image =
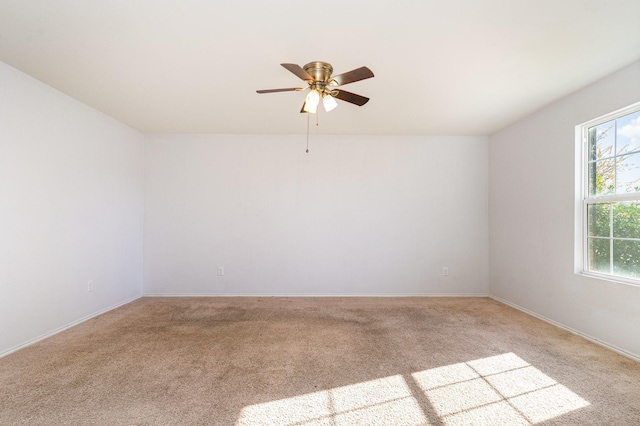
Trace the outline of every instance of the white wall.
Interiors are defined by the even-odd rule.
[[[640,358],[640,287],[586,277],[574,274],[575,141],[574,130],[576,125],[631,104],[640,101],[640,61],[588,87],[541,110],[490,137],[490,292],[495,296]]]
[[[142,248],[144,136],[30,77],[0,62],[0,355],[31,341],[108,308],[140,295],[142,291]],[[87,282],[94,279],[95,291],[87,293]]]
[[[488,146],[486,137],[433,137],[311,136],[311,153],[304,154],[305,136],[156,135],[146,142],[144,294],[279,295],[355,295],[484,294],[488,293]],[[225,276],[216,276],[217,265],[225,268]],[[442,278],[442,266],[448,267],[451,275]]]

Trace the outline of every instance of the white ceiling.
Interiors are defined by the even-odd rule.
[[[145,133],[247,133],[276,134],[305,133],[307,115],[299,113],[306,91],[258,95],[254,90],[298,86],[303,82],[278,64],[285,62],[303,64],[318,60],[332,63],[336,74],[367,65],[377,77],[352,84],[344,88],[372,99],[361,108],[342,102],[335,111],[319,114],[320,126],[316,132],[327,134],[431,134],[486,135],[640,58],[640,0],[365,0],[311,2],[275,0],[216,1],[212,0],[0,0],[0,60]]]

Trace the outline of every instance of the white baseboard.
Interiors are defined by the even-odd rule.
[[[614,345],[588,335],[565,325],[529,310],[511,302],[505,300],[493,295],[489,295],[490,298],[539,319],[585,339],[612,351],[634,360],[640,362],[640,356],[629,352]]]
[[[136,296],[114,305],[99,311],[67,324],[35,338],[31,339],[24,343],[20,344],[0,353],[0,358],[32,345],[38,342],[75,326],[88,320],[125,305],[134,301],[142,297],[143,296]]]
[[[298,297],[321,298],[360,297],[364,298],[369,297],[378,297],[383,298],[400,297],[491,297],[487,294],[481,293],[470,293],[466,294],[454,293],[450,294],[446,293],[416,293],[386,294],[382,293],[378,294],[299,294],[291,293],[273,294],[275,293],[261,294],[257,293],[253,294],[226,294],[213,293],[209,294],[195,293],[146,293],[141,297],[231,297],[262,297],[266,298],[271,297]]]

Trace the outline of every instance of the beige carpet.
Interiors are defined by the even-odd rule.
[[[640,425],[640,364],[492,300],[483,298],[143,298],[15,353],[0,359],[0,424],[57,425],[298,425],[507,425],[556,424],[579,425]]]

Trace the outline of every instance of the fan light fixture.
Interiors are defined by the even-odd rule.
[[[320,92],[314,89],[312,89],[306,97],[305,102],[302,109],[304,112],[316,114],[319,103],[320,99]],[[323,93],[322,96],[323,105],[326,111],[328,112],[336,108],[338,105],[334,97],[329,93]]]

